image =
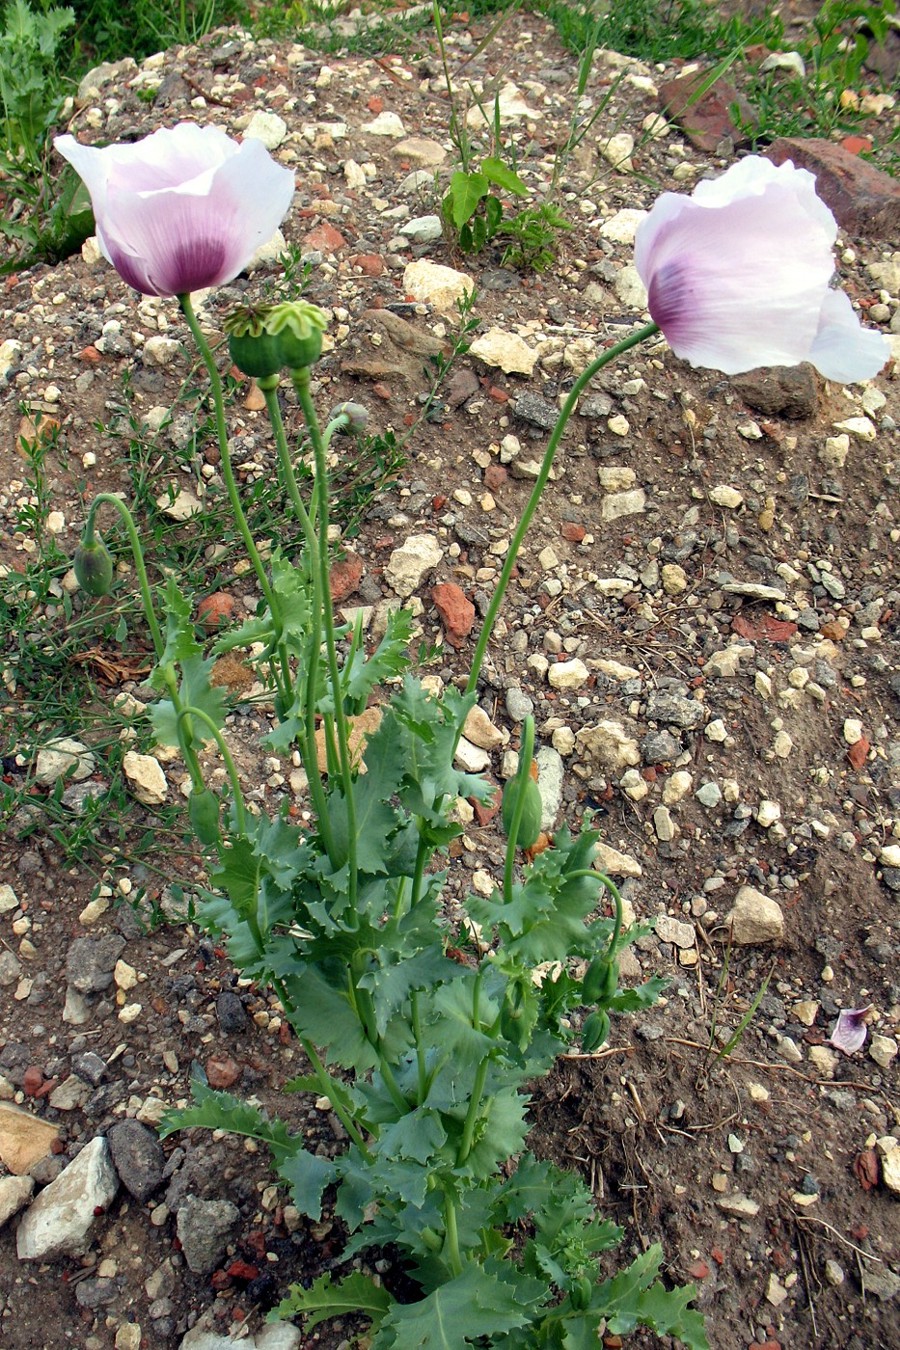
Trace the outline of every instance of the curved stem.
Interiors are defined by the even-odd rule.
[[[85,528],[85,537],[89,540],[93,537],[95,515],[99,506],[105,504],[114,506],[119,513],[129,538],[146,618],[150,629],[157,660],[161,659],[165,646],[156,616],[141,544],[131,512],[125,503],[118,497],[110,493],[102,492],[95,497],[89,510]]]
[[[565,875],[568,881],[586,877],[599,881],[613,898],[614,904],[614,925],[605,955],[609,958],[614,956],[624,922],[624,914],[623,905],[620,893],[614,882],[605,874],[593,869],[579,869]]]
[[[177,715],[179,725],[182,718],[189,716],[193,719],[198,719],[207,727],[221,754],[228,774],[234,799],[237,828],[241,834],[246,834],[246,814],[242,792],[235,763],[228,747],[219,729],[207,713],[201,709],[188,705],[180,709]],[[198,786],[206,787],[201,775]]]
[[[203,334],[194,312],[189,294],[180,294],[178,298],[179,304],[205,364],[210,380],[222,471],[234,520],[272,616],[279,648],[279,659],[284,686],[278,689],[284,699],[289,682],[287,678],[287,660],[280,639],[283,627],[280,604],[270,582],[244,513],[233,470],[224,411],[224,394],[222,380],[212,352]]]
[[[337,737],[341,784],[347,815],[348,861],[348,895],[351,911],[355,911],[358,898],[357,824],[347,720],[343,704],[337,655],[333,609],[329,578],[327,466],[325,449],[310,392],[310,367],[290,371],[310,435],[314,453],[316,472],[318,566],[322,597],[321,614],[324,630],[327,659],[334,706],[333,712]]]
[[[602,353],[577,379],[564,404],[545,451],[538,477],[511,542],[475,648],[471,670],[465,692],[470,693],[475,689],[490,637],[523,541],[547,483],[560,440],[570,417],[584,388],[602,367],[659,331],[657,324],[651,322]]]

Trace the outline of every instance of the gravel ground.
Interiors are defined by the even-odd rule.
[[[502,783],[525,715],[535,712],[548,826],[593,812],[603,831],[604,863],[639,919],[655,918],[656,934],[639,940],[625,976],[668,975],[669,993],[650,1013],[616,1022],[604,1053],[564,1061],[535,1098],[533,1148],[587,1175],[601,1204],[626,1230],[623,1253],[662,1240],[671,1278],[695,1281],[715,1350],[781,1345],[881,1350],[897,1344],[900,1302],[900,1122],[896,1090],[900,999],[897,904],[900,893],[900,596],[895,559],[900,538],[900,256],[889,194],[882,228],[874,206],[839,240],[840,280],[872,325],[893,336],[895,358],[868,387],[834,388],[806,367],[730,378],[688,368],[658,342],[605,369],[573,418],[484,671],[481,703],[492,730],[475,759]],[[6,787],[33,790],[0,839],[0,1350],[204,1346],[198,1331],[253,1332],[258,1348],[351,1344],[353,1326],[259,1334],[260,1316],[295,1281],[340,1264],[341,1225],[302,1220],[243,1141],[192,1133],[158,1144],[153,1128],[166,1105],[186,1101],[191,1073],[269,1105],[303,1059],[270,995],[239,980],[222,951],[190,922],[191,892],[203,883],[202,859],[180,846],[164,886],[153,869],[173,848],[161,813],[182,800],[183,765],[158,755],[163,801],[151,806],[136,766],[127,840],[98,825],[103,880],[70,860],[42,813],[57,774],[47,744],[83,730],[51,719],[3,748]],[[379,607],[396,597],[400,547],[414,537],[411,598],[421,643],[442,644],[431,670],[450,682],[466,670],[472,647],[435,585],[453,585],[482,611],[561,397],[592,354],[639,323],[644,302],[630,266],[635,211],[728,165],[734,145],[700,151],[674,125],[650,137],[660,86],[679,72],[600,55],[587,94],[610,105],[561,173],[561,203],[572,223],[555,266],[537,278],[503,268],[499,251],[464,259],[434,234],[435,175],[454,168],[440,65],[433,54],[343,59],[220,33],[201,46],[111,70],[79,99],[69,128],[86,141],[127,139],[187,117],[262,136],[299,177],[284,236],[314,263],[307,297],[333,311],[329,348],[316,373],[320,408],[350,396],[370,407],[373,427],[403,433],[421,410],[432,355],[445,348],[457,322],[439,298],[417,299],[416,262],[464,270],[477,285],[478,344],[458,362],[410,444],[400,483],[377,499],[350,548],[342,605]],[[176,304],[133,296],[89,244],[83,255],[9,279],[0,308],[0,561],[10,635],[30,602],[15,578],[36,548],[21,440],[39,413],[60,423],[46,462],[47,530],[71,553],[95,491],[134,492],[127,455],[106,427],[128,406],[166,530],[191,531],[172,517],[169,484],[205,503],[221,492],[215,446],[193,436],[192,369]],[[461,88],[516,84],[506,135],[529,186],[546,186],[572,118],[573,61],[543,21],[525,14],[479,54],[480,27],[453,26],[448,51]],[[306,808],[296,768],[259,751],[269,714],[236,659],[219,671],[235,702],[227,730],[249,796]],[[503,856],[495,826],[469,810],[452,863],[448,901],[491,885]],[[231,410],[237,462],[247,488],[271,474],[272,451],[254,388],[239,387]],[[320,1150],[340,1148],[343,1131],[325,1103],[298,1096],[276,1106]],[[139,637],[100,652],[137,723],[145,700]],[[41,689],[8,637],[4,723],[13,728]],[[86,1222],[46,1234],[33,1198],[63,1175]],[[83,783],[65,788],[74,831],[87,793],[108,789],[108,748],[86,737]],[[235,299],[259,294],[278,272],[271,261],[202,303],[213,332]],[[827,1043],[840,1009],[870,1007],[866,1046],[848,1057]],[[232,573],[222,589],[237,612],[257,605],[249,581]],[[633,136],[632,172],[610,166],[609,134]],[[715,1059],[769,975],[758,1011],[729,1056]],[[134,839],[160,829],[152,860],[127,861]],[[60,629],[52,614],[33,614],[33,643]],[[374,1253],[371,1264],[391,1278],[391,1253]],[[884,136],[895,111],[883,107],[872,119]]]

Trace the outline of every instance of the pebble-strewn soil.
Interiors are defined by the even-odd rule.
[[[896,1061],[900,1016],[900,675],[900,500],[900,230],[871,234],[865,224],[838,242],[840,282],[872,325],[892,337],[895,358],[868,387],[829,387],[809,368],[731,378],[685,366],[659,341],[602,372],[571,423],[484,671],[482,704],[503,743],[486,753],[487,772],[500,783],[529,709],[537,716],[542,789],[556,824],[592,812],[602,828],[606,862],[638,918],[658,921],[624,969],[630,982],[658,972],[672,981],[655,1010],[617,1022],[603,1054],[564,1062],[534,1098],[534,1148],[582,1172],[625,1231],[623,1254],[660,1239],[672,1280],[695,1282],[715,1350],[768,1346],[887,1350],[900,1340],[900,1130]],[[106,430],[128,399],[153,499],[174,486],[208,502],[222,491],[214,445],[191,437],[194,379],[176,303],[134,296],[89,245],[83,255],[9,279],[0,302],[0,552],[4,637],[3,768],[10,793],[34,786],[33,802],[7,817],[0,850],[0,1222],[30,1189],[19,1152],[47,1122],[30,1174],[39,1190],[102,1136],[111,1150],[83,1253],[20,1260],[22,1209],[0,1229],[0,1350],[189,1348],[191,1326],[252,1331],[288,1286],[340,1261],[341,1225],[302,1220],[243,1141],[192,1133],[157,1146],[152,1129],[165,1105],[186,1100],[191,1074],[268,1104],[303,1060],[270,996],[238,980],[221,949],[184,918],[203,863],[187,850],[167,867],[184,894],[155,881],[171,836],[135,865],[114,832],[97,834],[104,883],[62,853],[90,786],[65,788],[72,825],[54,840],[42,813],[53,768],[38,776],[38,750],[81,727],[52,722],[17,740],[21,709],[40,696],[39,663],[16,654],[14,633],[39,646],[55,626],[30,604],[16,578],[35,551],[22,416],[57,419],[58,439],[46,458],[48,528],[71,553],[94,491],[135,492],[122,442]],[[440,62],[424,45],[384,59],[337,58],[221,33],[202,46],[115,71],[78,100],[69,128],[85,142],[130,139],[186,117],[264,136],[298,179],[284,237],[313,262],[307,296],[332,311],[329,349],[316,371],[321,409],[349,396],[369,406],[373,429],[407,430],[457,318],[410,296],[408,264],[423,259],[466,270],[476,283],[481,333],[497,327],[536,358],[530,374],[509,373],[471,354],[459,359],[407,450],[408,464],[353,538],[345,607],[388,600],[391,555],[410,535],[432,536],[439,560],[414,586],[419,645],[442,640],[432,587],[451,582],[483,608],[561,397],[592,354],[640,323],[644,301],[630,266],[635,211],[726,167],[737,152],[727,140],[701,153],[674,126],[649,137],[659,85],[680,72],[600,55],[587,91],[594,108],[618,78],[603,116],[561,170],[559,203],[571,222],[555,266],[537,278],[503,267],[499,250],[464,259],[433,233],[434,177],[454,168]],[[484,27],[455,23],[448,36],[451,70],[491,102],[498,83],[515,82],[524,105],[504,132],[526,183],[544,193],[571,125],[574,62],[542,20],[522,14],[480,53]],[[236,701],[228,732],[249,794],[305,809],[297,771],[258,750],[267,708],[247,699],[247,668],[222,671]],[[272,450],[255,391],[243,385],[231,405],[236,464],[246,485],[272,474]],[[450,898],[490,885],[503,855],[495,826],[472,817],[451,868]],[[342,1129],[325,1104],[300,1095],[277,1107],[317,1148],[340,1148]],[[145,700],[140,636],[103,646],[116,694]],[[270,261],[203,302],[204,323],[214,332],[231,304],[272,284],[279,268]],[[870,1006],[867,1044],[849,1057],[827,1044],[840,1009]],[[467,668],[472,638],[443,646],[430,670],[449,681]],[[633,173],[611,168],[602,145],[611,132],[634,137]],[[348,1345],[353,1326],[258,1345]],[[228,571],[222,587],[241,611],[257,604],[249,581]],[[770,975],[760,1006],[729,1057],[714,1060]],[[108,747],[96,744],[85,783],[108,790]],[[724,955],[735,905],[759,927]],[[130,817],[136,839],[160,817],[135,800]],[[167,761],[167,805],[181,801],[182,765]],[[24,1141],[13,1135],[14,1105],[30,1113]],[[882,137],[894,112],[882,107],[872,125]],[[371,1258],[390,1279],[390,1253]]]

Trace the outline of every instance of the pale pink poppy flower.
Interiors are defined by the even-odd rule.
[[[866,1016],[873,1009],[871,1004],[863,1008],[852,1010],[841,1010],[827,1042],[849,1055],[860,1049],[866,1041],[867,1031]]]
[[[738,162],[718,179],[700,182],[690,197],[664,192],[636,231],[635,266],[648,291],[648,308],[676,355],[695,365],[734,374],[758,367],[812,363],[830,380],[847,384],[874,377],[892,354],[886,337],[861,326],[845,293],[830,289],[837,224],[830,210],[815,193],[815,176],[787,161],[778,167],[762,157],[750,156]]]
[[[294,173],[276,163],[259,140],[248,139],[239,144],[218,127],[181,123],[129,144],[121,143],[102,148],[82,146],[70,134],[55,138],[55,147],[76,169],[91,194],[99,247],[127,284],[148,295],[173,296],[229,282],[245,267],[259,246],[269,241],[288,210],[294,190]]]

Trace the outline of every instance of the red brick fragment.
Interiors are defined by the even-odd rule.
[[[332,597],[334,604],[340,604],[356,591],[363,574],[363,562],[356,554],[348,553],[343,560],[335,562],[331,567],[329,575]]]
[[[227,1056],[212,1056],[207,1061],[205,1068],[208,1082],[210,1087],[217,1090],[225,1090],[232,1086],[241,1075],[241,1068],[233,1059]]]
[[[353,256],[350,260],[353,266],[357,267],[365,276],[378,277],[384,274],[385,270],[384,259],[378,254],[360,254]]]
[[[491,799],[485,803],[480,802],[475,799],[470,799],[475,818],[479,826],[487,826],[498,814],[502,804],[502,789],[498,784]]]
[[[895,240],[900,209],[900,182],[836,143],[820,138],[778,138],[764,153],[777,165],[789,159],[798,167],[804,168],[816,175],[816,192],[831,209],[842,229],[853,235],[872,240]]]
[[[560,531],[562,538],[570,542],[577,543],[581,543],[584,539],[587,532],[584,526],[575,522],[565,521],[561,523]]]
[[[847,757],[850,763],[855,770],[860,771],[865,764],[871,747],[870,741],[863,735],[859,740],[849,747]]]
[[[460,648],[474,625],[475,615],[474,605],[469,601],[459,586],[454,583],[439,583],[431,590],[431,598],[440,616],[447,642],[456,649]]]
[[[346,247],[346,241],[343,235],[327,221],[322,221],[304,237],[302,242],[306,250],[318,250],[328,253],[335,253]]]
[[[728,138],[737,145],[746,141],[746,135],[740,131],[740,124],[754,124],[757,120],[754,109],[744,96],[730,83],[720,79],[704,92],[700,92],[711,72],[702,69],[666,82],[659,89],[659,102],[662,110],[669,118],[677,122],[693,145],[707,153],[715,153],[721,142]],[[737,106],[739,122],[735,120],[733,110]]]

